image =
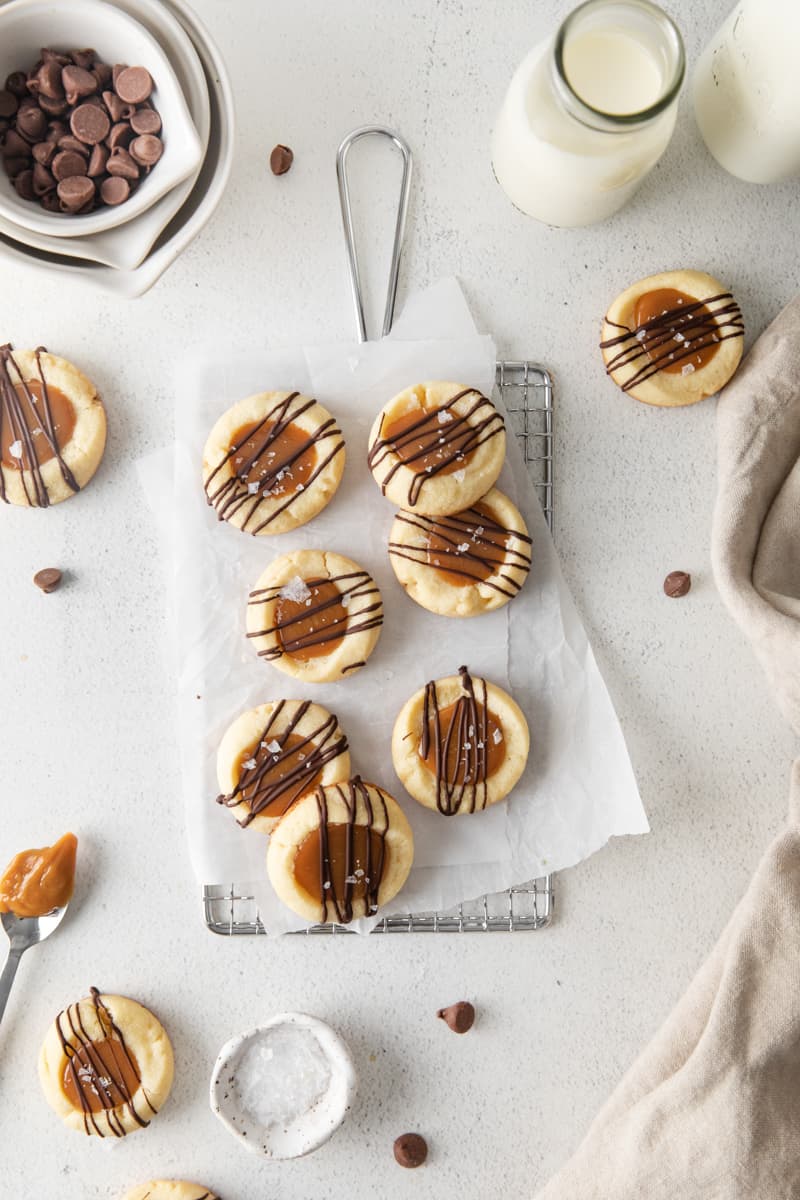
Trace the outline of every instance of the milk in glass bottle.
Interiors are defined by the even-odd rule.
[[[662,155],[672,135],[686,60],[680,33],[668,16],[650,0],[588,0],[568,16],[554,36],[532,48],[514,75],[499,114],[492,138],[492,163],[499,183],[518,209],[550,225],[581,226],[603,220],[621,208]]]

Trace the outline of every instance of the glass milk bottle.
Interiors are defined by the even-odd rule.
[[[800,173],[800,0],[742,0],[710,41],[697,63],[692,85],[696,120],[709,150],[725,169],[747,182],[768,183],[786,179]]]
[[[685,68],[684,46],[678,29],[660,8],[646,0],[588,0],[568,16],[555,35],[533,47],[514,75],[499,114],[492,138],[492,161],[497,180],[512,202],[525,213],[554,226],[581,226],[604,220],[623,206],[662,155],[672,135]]]

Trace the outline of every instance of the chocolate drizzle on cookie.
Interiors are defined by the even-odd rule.
[[[503,431],[505,422],[490,400],[475,389],[466,388],[455,394],[444,404],[426,411],[418,418],[407,424],[401,417],[402,428],[396,433],[392,432],[392,422],[382,416],[377,435],[368,451],[368,465],[373,472],[386,464],[387,468],[379,482],[383,493],[401,467],[406,466],[414,473],[408,489],[408,507],[415,508],[425,482],[439,474],[454,472],[482,445]],[[453,410],[455,404],[467,397],[475,397],[463,416]]]
[[[276,635],[275,645],[257,651],[260,656],[271,662],[285,654],[302,656],[314,652],[316,656],[333,649],[345,637],[379,628],[383,621],[383,609],[379,590],[367,572],[359,570],[325,578],[301,581],[309,593],[305,601],[293,601],[291,585],[257,589],[250,593],[248,605],[276,604],[275,624],[266,629],[248,632],[247,637],[252,639]],[[282,601],[287,601],[295,612],[281,620],[277,610]],[[312,594],[315,588],[328,594],[315,601]],[[354,662],[342,668],[342,674],[363,664]]]
[[[721,293],[700,301],[665,288],[671,296],[678,298],[671,307],[632,328],[605,318],[608,324],[624,332],[599,344],[602,350],[619,349],[606,363],[607,375],[630,367],[632,374],[623,382],[617,381],[622,389],[627,392],[661,372],[691,374],[711,358],[722,341],[744,336],[744,325],[741,311],[731,293]]]
[[[300,703],[292,716],[285,720],[287,701],[281,700],[275,707],[248,762],[253,765],[244,764],[237,785],[231,794],[218,796],[216,802],[231,809],[243,803],[248,807],[248,813],[237,821],[245,828],[261,813],[282,817],[295,801],[310,790],[317,780],[324,766],[349,750],[347,740],[339,730],[336,716],[330,715],[309,734],[298,735],[295,731],[312,705],[308,700]]]
[[[437,571],[446,577],[452,576],[455,586],[482,583],[503,596],[513,599],[522,585],[531,565],[531,539],[527,534],[506,528],[496,520],[485,506],[479,504],[451,516],[431,517],[400,511],[395,519],[412,529],[412,536],[422,535],[422,544],[416,545],[412,542],[390,541],[388,545],[390,555]]]
[[[21,467],[19,473],[28,505],[32,507],[49,507],[50,497],[44,478],[36,437],[41,437],[56,461],[65,484],[73,493],[80,490],[74,475],[64,460],[53,413],[53,407],[41,360],[42,346],[36,349],[35,358],[38,375],[37,388],[40,394],[39,398],[24,379],[13,354],[11,343],[0,346],[0,445],[4,445],[9,435],[12,443],[19,450],[16,455]],[[4,472],[6,468],[0,466],[0,501],[8,502]]]
[[[208,504],[214,507],[220,520],[232,520],[235,516],[241,530],[256,535],[265,529],[308,489],[345,446],[341,432],[333,417],[326,418],[311,432],[301,430],[293,448],[286,453],[274,453],[273,461],[269,461],[279,440],[302,415],[315,407],[316,401],[295,391],[276,403],[261,420],[239,432],[222,458],[211,471],[204,484]],[[291,479],[293,466],[306,457],[311,450],[317,451],[317,461],[301,487],[289,488],[285,482]],[[254,466],[263,462],[265,465],[256,484],[249,479]]]
[[[354,892],[362,891],[367,914],[377,911],[380,890],[386,865],[385,834],[389,827],[389,812],[384,795],[378,786],[364,784],[358,775],[347,783],[333,785],[346,808],[347,816],[345,823],[330,822],[325,789],[319,786],[315,793],[319,824],[319,867],[321,922],[334,919],[340,924],[348,924],[354,917]],[[333,847],[333,830],[342,829],[344,857],[341,862]],[[357,854],[356,835],[358,829],[365,829],[361,853]],[[363,804],[365,821],[357,821],[359,801]],[[376,802],[373,794],[377,799],[381,829],[376,829]],[[361,868],[356,865],[357,857],[362,862]]]
[[[89,1001],[82,1001],[61,1012],[56,1019],[56,1028],[67,1063],[64,1074],[65,1086],[77,1101],[82,1112],[85,1132],[105,1137],[104,1124],[98,1120],[100,1113],[104,1115],[110,1134],[121,1139],[127,1132],[119,1111],[124,1108],[139,1127],[146,1127],[150,1122],[136,1108],[136,1098],[140,1092],[151,1114],[157,1113],[141,1087],[141,1077],[137,1063],[127,1047],[123,1033],[115,1023],[98,990],[92,986]],[[81,1014],[81,1005],[85,1003],[91,1003],[103,1035],[101,1039],[92,1038],[86,1030]]]
[[[463,693],[450,708],[448,721],[444,723],[435,680],[430,682],[425,687],[419,756],[424,760],[431,761],[436,779],[437,810],[443,815],[450,816],[465,810],[471,812],[488,807],[487,781],[490,774],[490,738],[497,727],[490,714],[487,701],[487,685],[484,679],[473,680],[466,666],[461,666],[459,671]],[[480,689],[480,698],[476,697],[475,681]]]

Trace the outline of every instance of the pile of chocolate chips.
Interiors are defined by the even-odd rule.
[[[86,213],[105,205],[115,206],[125,202],[162,155],[161,118],[149,101],[155,84],[144,66],[109,65],[98,60],[93,48],[62,53],[44,47],[39,60],[29,72],[12,72],[0,94],[0,152],[5,170],[21,198],[39,203],[47,212]]]

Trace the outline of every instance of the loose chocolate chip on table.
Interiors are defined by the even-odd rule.
[[[475,1018],[475,1009],[471,1003],[466,1001],[460,1001],[438,1011],[437,1016],[444,1021],[451,1030],[459,1034],[464,1034],[472,1028]]]
[[[34,186],[33,170],[26,169],[17,173],[13,180],[15,189],[20,197],[25,200],[31,200],[35,198],[36,194]]]
[[[130,153],[135,160],[143,166],[152,166],[161,158],[163,151],[163,144],[160,138],[154,135],[146,134],[136,137],[130,144]]]
[[[93,147],[89,161],[87,175],[91,178],[95,178],[105,173],[109,155],[109,150],[104,144],[98,144]]]
[[[27,77],[24,72],[18,71],[10,74],[5,82],[5,89],[10,92],[18,98],[22,98],[28,95],[27,84]]]
[[[64,179],[58,184],[57,193],[62,209],[69,213],[77,213],[92,201],[95,195],[95,186],[92,180],[85,176],[77,175]]]
[[[663,585],[664,594],[672,598],[679,598],[683,597],[690,591],[691,585],[691,575],[684,571],[673,571],[668,574],[665,579]]]
[[[396,1139],[393,1146],[394,1156],[398,1164],[405,1168],[415,1168],[421,1166],[426,1161],[428,1150],[427,1143],[421,1135],[414,1133],[405,1133]]]
[[[70,177],[86,175],[87,166],[87,157],[69,149],[59,152],[54,158],[52,164],[52,172],[56,180],[60,182]]]
[[[155,110],[146,108],[137,111],[131,116],[130,121],[131,127],[137,135],[152,134],[156,134],[160,132],[162,126],[162,122],[159,114]]]
[[[104,203],[110,206],[115,206],[122,203],[127,200],[130,194],[130,185],[126,178],[110,176],[103,181],[100,191],[101,197]]]
[[[0,116],[5,118],[13,116],[17,111],[19,104],[18,97],[13,94],[10,90],[0,90]]]
[[[20,111],[17,117],[16,126],[18,132],[31,142],[38,142],[44,137],[47,127],[47,115],[38,107],[31,107]]]
[[[62,73],[62,83],[67,101],[71,105],[77,103],[79,99],[89,96],[97,91],[98,83],[94,75],[82,67],[70,65],[63,68]]]
[[[146,68],[139,66],[132,66],[127,68],[119,73],[114,80],[115,91],[125,103],[138,104],[147,100],[153,91],[153,81]]]
[[[34,575],[33,580],[34,584],[44,592],[49,593],[57,589],[63,578],[62,571],[57,568],[46,568],[39,571]]]
[[[110,175],[124,178],[130,181],[139,179],[140,169],[127,150],[122,147],[118,147],[112,151],[107,163],[106,169]]]
[[[273,149],[270,155],[270,167],[273,173],[277,176],[282,175],[288,172],[292,165],[294,156],[292,150],[288,147],[279,143]]]
[[[70,126],[73,134],[81,141],[89,145],[93,145],[104,140],[108,135],[111,125],[108,115],[102,108],[90,104],[84,103],[75,108],[70,119]]]

